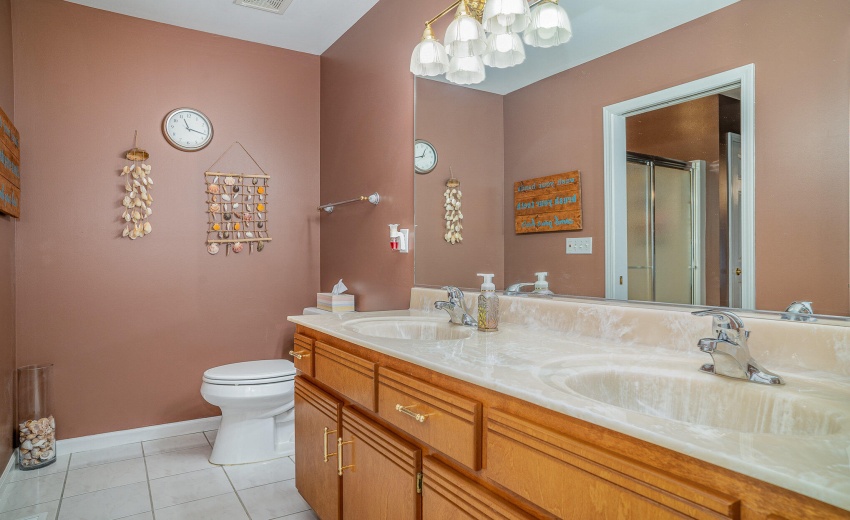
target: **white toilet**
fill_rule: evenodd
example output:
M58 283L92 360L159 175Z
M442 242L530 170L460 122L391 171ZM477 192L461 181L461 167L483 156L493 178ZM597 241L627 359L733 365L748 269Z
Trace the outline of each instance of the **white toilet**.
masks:
M212 464L227 465L254 463L294 454L294 387L295 367L290 361L279 359L243 362L216 367L204 372L201 393L206 401L222 409L222 418L210 459Z

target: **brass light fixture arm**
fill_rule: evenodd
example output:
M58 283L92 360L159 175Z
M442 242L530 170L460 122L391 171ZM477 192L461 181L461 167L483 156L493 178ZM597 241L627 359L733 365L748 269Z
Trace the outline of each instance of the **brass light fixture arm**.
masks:
M430 27L434 23L457 7L466 0L457 0L433 18L425 22L426 29ZM548 1L557 4L559 0L537 0L529 2L529 8L532 8L544 2ZM476 2L480 5L478 14L483 11L483 7L487 0L479 0Z
M457 0L444 10L436 16L425 23L425 26L428 27L429 26L444 16L454 9L458 7L463 0Z

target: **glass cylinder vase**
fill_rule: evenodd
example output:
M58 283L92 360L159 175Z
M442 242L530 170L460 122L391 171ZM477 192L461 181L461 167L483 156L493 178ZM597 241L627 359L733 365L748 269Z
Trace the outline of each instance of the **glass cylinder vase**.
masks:
M53 364L23 366L17 369L17 419L19 438L18 465L21 470L31 470L41 468L56 462L55 420L53 416L52 394Z

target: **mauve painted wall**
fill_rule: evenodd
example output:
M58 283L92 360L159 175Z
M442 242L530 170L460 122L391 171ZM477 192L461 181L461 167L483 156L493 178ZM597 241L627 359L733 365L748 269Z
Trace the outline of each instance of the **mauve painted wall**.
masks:
M506 163L506 194L515 180L573 169L582 170L584 229L568 236L593 236L593 255L563 256L565 234L542 234L529 238L506 234L506 282L528 276L518 257L559 255L559 274L551 281L555 292L604 297L603 107L750 63L756 65L756 210L757 308L779 310L795 299L813 299L818 313L848 315L848 234L848 192L848 113L850 109L850 5L844 0L744 0L694 21L509 94L505 99ZM561 132L548 132L542 129L568 122ZM555 149L561 152L558 157L546 152ZM513 217L506 212L506 225Z
M12 450L13 434L15 430L13 413L16 359L15 344L15 220L7 216L0 216L0 400L0 468L8 460ZM11 0L0 0L0 106L15 123L14 102L13 69L12 67Z
M413 228L413 76L409 71L410 53L421 37L424 22L446 7L446 0L381 0L321 56L321 199L324 204L378 191L383 199L377 207L364 202L340 207L331 215L322 214L321 255L321 288L327 292L339 278L344 278L350 293L357 295L356 308L360 311L408 308L416 243L413 235L411 254L391 253L388 243L388 224L398 223L403 228ZM442 33L449 21L444 20L434 30Z
M482 279L476 273L494 273L495 286L503 287L504 262L503 195L504 159L503 96L426 79L417 79L416 84L416 138L428 140L438 151L438 164L430 174L415 176L415 193L417 246L415 272L416 285L453 285L466 288L479 288ZM463 224L463 242L451 245L445 241L445 200L446 182L451 176L451 169L461 183Z
M17 123L24 138L25 188L17 258L19 292L17 354L19 363L55 362L57 434L65 438L216 415L219 410L205 403L199 393L203 370L224 363L286 356L293 329L285 317L313 304L319 283L319 222L315 210L319 197L319 57L131 18L56 0L13 0ZM205 247L206 217L204 171L237 139L271 175L268 213L273 241L262 253L209 256ZM150 152L155 183L151 235L135 241L120 238L123 153L132 146L134 129L139 129L140 145ZM159 127L167 111L180 106L197 107L211 118L216 134L210 147L195 153L181 152L166 144Z

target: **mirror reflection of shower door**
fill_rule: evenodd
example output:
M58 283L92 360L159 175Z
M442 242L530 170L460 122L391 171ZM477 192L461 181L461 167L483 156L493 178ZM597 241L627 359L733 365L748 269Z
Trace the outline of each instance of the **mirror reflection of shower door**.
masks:
M741 135L733 133L727 133L727 153L728 197L729 254L728 258L729 286L729 307L736 308L742 308L742 255L741 232L742 228L741 217L741 196L742 188L741 165Z
M695 188L696 176L690 163L630 153L627 157L627 184L628 260L629 264L628 289L628 299L688 304L701 303L702 291L695 291L695 279L701 275L700 264L695 247L695 234L699 235L702 221L696 214L693 198L701 193Z

